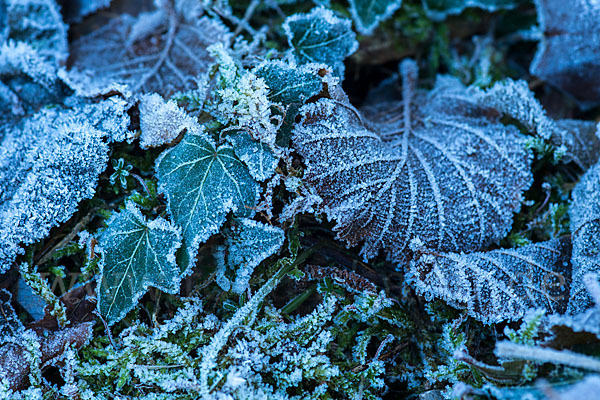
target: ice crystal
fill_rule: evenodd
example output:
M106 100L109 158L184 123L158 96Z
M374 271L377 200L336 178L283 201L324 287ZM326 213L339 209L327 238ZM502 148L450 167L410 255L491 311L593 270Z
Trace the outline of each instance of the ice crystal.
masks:
M235 293L242 294L248 289L251 276L255 268L263 261L277 252L283 244L285 238L284 231L280 228L268 225L248 219L236 219L231 233L226 235L226 248L222 250L227 254L226 258L223 262L222 268L225 271L220 271L217 280L222 288L226 290L232 289ZM233 272L235 278L230 280L225 274Z
M321 7L317 7L307 14L296 14L287 18L283 26L295 58L299 64L316 63L322 63L332 67L338 76L343 76L344 67L342 62L344 58L355 52L359 45L351 28L351 21L336 17L332 11Z
M141 296L152 286L169 293L179 292L179 283L181 279L181 272L175 261L176 250L182 245L179 231L161 217L148 222L133 203L127 203L125 210L114 214L107 222L108 227L100 234L98 241L103 256L98 287L98 309L110 325L120 320L134 307Z
M228 145L216 146L199 125L192 131L187 133L178 145L165 151L156 162L156 173L159 183L159 189L167 195L169 212L175 224L180 227L189 258L193 261L200 243L205 241L221 227L229 210L237 217L249 217L253 215L253 209L258 201L260 187L250 174L247 168L235 155L232 147Z
M569 240L556 240L532 244L515 249L502 249L464 254L454 253L440 253L424 250L410 263L410 278L419 293L429 298L440 297L454 307L467 309L469 315L486 323L493 323L505 320L516 320L524 317L531 308L543 308L552 313L565 311L567 302L569 267ZM418 243L412 243L418 253Z
M530 68L530 72L562 90L571 94L584 106L598 104L600 100L600 86L597 79L600 73L599 51L600 45L600 3L594 0L574 0L568 3L564 3L559 0L536 0L537 14L541 29L544 34Z
M402 3L402 0L350 0L350 12L354 20L357 30L364 35L370 35L378 25L385 20L391 17L395 11L399 9Z
M477 99L468 96L468 92L457 80L447 77L438 79L436 86L430 93L414 92L416 80L416 65L408 60L404 64L404 101L379 103L360 113L341 101L322 99L301 109L302 122L296 127L293 140L295 148L304 157L306 165L305 180L316 188L318 195L324 199L324 212L338 224L334 227L339 237L352 246L365 241L361 253L365 259L372 258L382 246L393 260L405 260L408 244L415 238L420 238L428 248L445 251L461 251L478 250L504 237L511 227L513 212L519 209L522 193L531 184L530 155L524 148L524 139L514 127L501 125L498 117L477 106Z
M569 211L570 221L570 228L573 235L573 255L572 260L573 268L569 310L570 314L583 311L592 304L592 300L588 294L583 279L586 274L600 272L600 204L598 197L600 190L600 164L596 164L585 173L575 187L572 193L572 203Z
M160 95L154 93L141 96L139 108L141 134L140 139L140 146L145 149L152 147L157 147L172 142L180 133L186 129L190 129L194 124L194 120L172 100L165 102Z
M132 92L156 92L164 96L170 96L176 92L195 88L195 77L207 71L213 61L205 48L214 43L227 41L229 37L228 29L220 23L206 16L192 21L186 21L183 15L177 13L169 2L165 1L160 9L134 17L125 14L113 19L105 26L73 43L71 49L74 73L70 75L70 80L75 89L85 87L89 84L96 87L110 87L116 83L127 85Z

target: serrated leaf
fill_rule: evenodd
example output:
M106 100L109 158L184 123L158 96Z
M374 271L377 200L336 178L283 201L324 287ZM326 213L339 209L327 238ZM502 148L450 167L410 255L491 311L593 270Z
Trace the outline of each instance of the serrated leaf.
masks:
M251 217L257 204L260 187L252 177L245 165L235 156L232 146L226 145L216 146L200 126L187 133L179 144L163 153L157 161L156 170L160 190L166 194L168 201L168 209L174 223L182 229L182 234L189 258L192 263L200 243L206 241L212 234L216 233L225 221L228 212L232 211L236 217Z
M446 251L465 251L480 250L504 237L511 228L513 212L519 209L522 194L532 181L530 169L531 157L524 147L525 139L514 127L501 124L498 115L476 106L477 100L454 78L440 78L431 93L413 92L416 76L416 65L407 62L404 66L404 101L378 103L360 113L342 100L323 99L303 107L301 123L296 126L293 141L295 149L304 157L306 168L304 178L324 200L324 210L330 218L336 221L337 236L352 246L365 242L361 252L365 259L374 257L382 247L394 261L406 260L408 243L418 237L431 249Z
M583 175L573 190L572 195L572 202L569 210L570 222L570 227L573 237L573 255L572 260L573 268L569 310L572 314L584 311L592 304L592 300L586 290L584 282L584 276L589 273L600 273L600 267L600 164L596 164Z
M177 138L182 131L193 126L195 122L182 108L178 107L175 101L171 100L165 102L160 95L154 93L141 96L139 105L141 134L140 137L140 146L144 149L161 146L171 142Z
M182 245L179 230L161 217L148 222L133 203L127 203L126 208L112 216L107 222L108 227L99 235L98 241L102 254L98 291L98 309L110 326L119 321L131 310L151 286L172 294L178 292L181 279L180 269L175 262L176 251Z
M283 28L287 36L289 45L292 49L295 58L299 64L316 63L322 63L332 67L338 76L343 76L343 59L355 52L359 46L354 33L351 28L351 20L338 18L329 10L322 7L317 7L307 14L295 14L287 18L283 24Z
M206 16L189 22L168 6L149 13L144 13L136 17L124 14L111 20L107 25L73 43L71 47L72 69L68 82L75 90L85 92L89 84L97 91L102 87L110 87L116 84L125 85L133 92L156 92L167 98L176 92L195 89L197 76L207 71L213 60L205 49L211 44L229 41L229 32L224 25Z
M285 238L285 232L280 228L264 224L250 219L235 219L231 232L226 235L226 248L227 252L226 263L224 266L227 270L232 271L235 277L231 283L222 274L220 286L230 286L235 293L242 294L247 290L250 278L255 268L263 261L277 252L283 245Z
M254 69L254 73L259 77L264 79L270 90L269 99L275 102L279 102L285 104L298 103L302 103L309 98L318 94L322 88L322 82L321 78L318 74L318 65L311 66L311 65L294 66L279 60L274 60L263 63Z
M231 144L236 155L248 168L249 172L254 179L260 182L267 180L274 174L278 164L279 159L272 151L267 144L253 139L247 132L239 131L227 136L227 139Z
M598 45L598 38L600 34L600 3L594 0L575 0L568 2L563 2L559 0L536 0L539 24L544 36L539 44L537 52L530 68L530 72L562 90L572 95L582 106L586 107L600 103L600 49Z
M441 298L454 307L466 310L473 317L486 323L495 323L505 320L519 320L532 308L543 308L552 313L565 311L568 300L570 269L569 261L570 253L570 241L566 239L556 239L546 242L530 244L516 249L499 249L486 252L465 253L439 253L423 249L415 259L410 262L410 279L418 293L429 298Z
M423 5L426 12L429 17L436 20L442 20L451 15L455 15L459 14L466 9L470 7L476 7L491 12L497 11L503 9L509 9L514 7L523 2L523 0L423 0Z
M522 124L529 132L538 136L557 148L561 148L564 154L561 160L565 162L575 162L580 168L585 169L596 163L600 154L600 140L597 135L597 128L595 122L566 119L555 120L549 117L544 109L532 92L525 81L515 81L509 79L496 83L484 92L476 90L480 105L494 109Z
M364 35L370 35L380 23L392 16L394 12L400 8L402 4L402 0L349 0L350 6L350 12L354 20L357 30Z
M62 6L65 16L65 20L70 24L80 22L84 17L109 6L112 0L61 0Z

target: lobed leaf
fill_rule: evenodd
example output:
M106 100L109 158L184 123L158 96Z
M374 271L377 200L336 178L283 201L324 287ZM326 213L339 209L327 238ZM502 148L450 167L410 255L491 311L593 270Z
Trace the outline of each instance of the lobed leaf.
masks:
M280 60L273 60L261 64L255 68L253 72L259 77L264 79L270 90L269 99L273 101L285 104L298 103L302 103L309 98L318 94L322 88L322 81L318 73L318 65L307 65L297 66L291 65Z
M237 157L246 165L251 176L257 181L261 182L266 180L273 176L278 165L279 159L268 145L263 142L255 140L246 132L239 131L227 136L227 139L231 144Z
M393 15L395 11L399 9L402 4L402 0L349 0L350 6L350 12L355 23L357 29L361 34L368 35L372 34L375 29L379 24Z
M193 262L199 244L207 240L209 236L217 232L224 222L229 211L238 217L251 217L258 200L260 187L254 180L246 167L235 155L232 147L227 145L217 146L198 125L193 131L187 133L178 145L162 153L156 164L156 172L160 190L166 194L168 202L168 209L174 223L181 228L184 241L190 261ZM187 269L187 265L182 267Z
M344 100L323 99L303 107L301 123L295 128L293 140L295 149L304 157L306 168L304 178L324 201L324 212L336 222L338 236L352 246L365 241L361 253L365 259L373 258L382 247L392 260L401 261L407 259L408 243L419 237L428 248L444 251L462 251L479 250L503 238L511 228L513 212L519 209L523 191L528 188L532 180L530 169L531 156L524 146L524 138L515 127L501 125L498 115L478 106L477 100L454 78L440 78L431 93L413 92L412 86L416 80L416 67L409 61L402 65L405 72L403 101L380 103L358 112Z
M107 222L108 227L99 235L98 241L102 254L98 287L98 310L105 318L109 326L121 320L129 311L135 307L138 301L151 286L172 294L177 293L181 279L181 272L176 262L175 254L181 243L180 231L161 217L148 222L133 203L127 203L125 209L113 215Z
M467 310L469 315L486 323L495 323L505 320L519 320L532 308L542 308L552 313L563 312L566 308L568 300L570 269L569 261L570 251L570 239L555 239L547 242L535 243L515 249L499 249L486 252L464 253L439 253L424 249L419 250L419 243L413 243L418 253L417 257L410 262L409 278L419 294L429 299L440 298L454 307Z

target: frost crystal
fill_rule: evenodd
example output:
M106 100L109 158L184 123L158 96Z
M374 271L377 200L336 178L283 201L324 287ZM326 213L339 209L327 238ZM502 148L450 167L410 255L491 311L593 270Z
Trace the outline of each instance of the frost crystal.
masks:
M80 201L93 196L98 177L105 168L108 160L108 147L104 139L116 133L101 130L110 126L109 120L95 119L103 113L96 114L92 110L102 110L102 105L84 106L83 110L90 111L89 118L78 108L74 110L47 109L25 120L18 126L11 128L6 127L0 146L0 234L2 244L0 248L0 272L6 271L12 264L17 254L22 254L21 243L26 245L34 243L47 235L51 228L67 220L75 212Z
M141 134L140 139L140 146L145 149L152 147L158 147L171 142L185 129L189 129L194 125L195 121L182 109L172 100L165 102L160 95L154 93L141 96L139 105Z
M584 276L589 273L600 273L600 200L598 196L600 192L600 164L596 164L585 173L575 187L572 193L572 203L569 211L570 221L570 227L573 237L573 254L572 261L573 267L571 292L570 296L569 313L580 313L592 304L592 300L587 293L584 281Z
M411 62L404 62L403 102L383 102L370 107L361 115L347 103L326 99L304 106L301 111L303 120L295 129L293 141L296 150L304 157L307 167L304 178L324 200L324 212L337 222L338 237L353 245L365 240L361 254L367 259L375 256L382 246L393 260L405 261L407 246L417 236L430 248L445 251L465 251L481 249L504 237L511 227L513 212L519 209L522 193L531 184L530 155L524 148L524 138L515 127L502 125L498 117L479 107L463 86L453 78L440 78L431 93L413 92L416 76L416 66Z
M280 228L268 225L248 219L236 219L231 234L226 236L226 241L227 261L224 267L229 270L234 272L235 276L232 283L232 290L236 293L240 294L244 293L249 286L250 277L254 270L261 262L277 252L283 244L285 238L284 231ZM225 277L224 282L230 281ZM226 291L230 288L224 288Z
M167 195L169 212L175 224L181 228L185 246L191 262L193 262L199 244L205 241L221 227L229 210L237 217L251 217L254 213L253 209L258 201L260 187L249 173L247 168L235 155L231 146L225 145L217 147L199 125L193 131L188 133L178 145L163 152L156 164L156 173L159 183L159 189ZM188 269L186 264L183 268Z
M176 250L181 246L180 232L161 217L148 222L133 203L127 203L125 210L114 214L107 222L108 227L99 235L98 242L103 256L98 287L98 309L110 326L120 320L134 307L150 286L155 287L169 293L178 293L181 276L180 270L175 261Z
M420 254L410 263L409 278L419 293L429 298L437 297L443 299L454 307L467 309L469 315L486 323L495 323L505 320L517 320L525 316L531 308L543 308L551 312L563 312L566 307L570 270L569 265L570 241L558 239L546 242L530 244L516 249L502 249L464 254L454 253L437 253L424 249L420 252L418 246L415 250Z
M356 51L358 47L358 43L352 30L350 20L338 18L330 10L320 7L313 9L309 14L295 14L286 19L283 27L298 64L317 63L323 63L332 67L338 76L343 76L343 59Z
M164 7L152 12L142 14L135 18L129 15L123 14L98 30L76 41L71 47L71 56L73 60L73 73L68 76L74 89L84 88L90 84L95 87L110 87L116 83L128 86L132 92L156 92L167 97L179 91L189 90L195 87L195 80L198 75L205 73L213 62L206 49L210 44L228 41L229 34L225 26L205 16L193 21L187 22L182 15L177 14L167 1Z
M600 103L600 56L600 3L595 0L574 0L567 3L559 0L535 0L539 22L544 35L540 43L535 57L530 67L531 74L536 75L562 90L572 94L584 107Z
M357 30L361 33L367 35L371 34L380 23L392 16L395 11L399 9L402 3L402 0L349 0L350 6L350 12L356 25Z

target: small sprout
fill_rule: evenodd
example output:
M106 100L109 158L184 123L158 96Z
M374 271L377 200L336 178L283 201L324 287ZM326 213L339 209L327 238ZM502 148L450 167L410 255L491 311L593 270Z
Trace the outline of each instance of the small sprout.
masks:
M111 185L115 185L118 179L120 184L123 189L127 189L127 178L130 174L130 172L133 168L133 166L129 164L125 164L124 158L120 158L117 160L112 159L113 168L115 172L109 178Z

